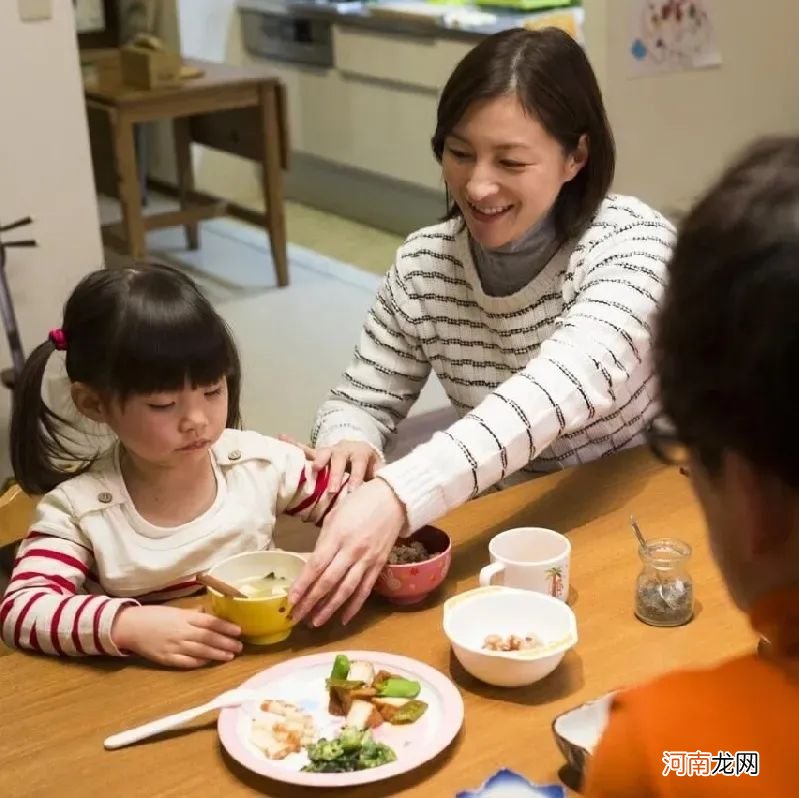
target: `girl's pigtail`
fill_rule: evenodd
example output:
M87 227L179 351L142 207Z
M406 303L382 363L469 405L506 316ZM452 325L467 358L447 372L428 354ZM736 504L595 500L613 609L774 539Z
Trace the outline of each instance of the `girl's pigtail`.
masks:
M10 453L15 479L28 494L44 494L86 468L64 471L57 467L58 461L73 460L74 456L63 439L63 432L70 427L70 423L54 412L47 406L42 397L42 385L48 359L56 347L51 339L36 347L27 360L19 378L15 381L10 436Z

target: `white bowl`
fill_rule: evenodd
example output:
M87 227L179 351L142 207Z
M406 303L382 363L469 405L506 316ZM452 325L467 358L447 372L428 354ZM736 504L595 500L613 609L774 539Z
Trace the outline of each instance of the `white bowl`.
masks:
M532 684L548 675L558 666L566 652L576 644L578 638L575 615L569 606L560 600L537 592L498 586L478 588L458 595L445 602L443 626L456 657L465 670L478 679L491 685L512 687ZM522 637L531 632L545 644L536 649L507 652L483 650L482 645L487 635L495 634L504 637L514 634Z
M557 716L551 725L558 747L571 767L582 777L607 724L611 705L617 691L612 691L598 698L571 709Z

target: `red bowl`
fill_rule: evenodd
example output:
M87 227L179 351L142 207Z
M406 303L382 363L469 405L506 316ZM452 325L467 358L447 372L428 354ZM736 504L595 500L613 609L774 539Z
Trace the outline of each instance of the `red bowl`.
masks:
M418 539L431 554L430 558L421 562L394 565L388 564L382 569L372 591L396 605L410 605L420 602L439 586L445 579L451 565L451 541L446 533L436 527L425 526L406 539L408 543Z

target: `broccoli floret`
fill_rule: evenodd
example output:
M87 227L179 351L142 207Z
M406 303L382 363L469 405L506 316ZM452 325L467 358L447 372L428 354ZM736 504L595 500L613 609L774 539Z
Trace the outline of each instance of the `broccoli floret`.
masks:
M354 728L344 727L341 732L337 740L344 752L348 753L359 750L364 743L364 738L369 733Z
M328 773L341 772L349 772L376 767L396 760L396 755L392 749L384 744L375 742L370 732L344 727L337 738L333 740L320 739L316 744L309 745L307 749L310 761L302 770L306 772Z
M308 746L308 752L309 758L313 761L332 761L341 757L344 752L342 746L338 740L327 740L323 738L315 744Z
M361 750L358 758L359 760L360 768L373 768L396 760L396 755L392 749L384 744L370 741L370 745L364 745Z

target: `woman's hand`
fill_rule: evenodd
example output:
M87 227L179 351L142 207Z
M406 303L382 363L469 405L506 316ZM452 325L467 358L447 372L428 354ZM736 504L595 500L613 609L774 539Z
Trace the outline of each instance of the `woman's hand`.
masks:
M313 462L314 469L319 470L330 462L330 476L328 484L328 491L334 493L340 489L344 474L349 470L350 476L347 488L352 492L366 480L370 480L374 477L376 469L384 463L379 453L369 444L362 441L345 440L339 442L333 446L315 449L299 442L287 435L279 435L280 440L295 445L303 451L307 459Z
M115 617L112 629L112 639L120 650L132 652L161 665L183 668L197 668L211 661L229 661L242 650L239 627L215 616L198 611L167 606L128 606L121 609Z
M292 617L299 621L308 614L313 625L321 626L348 600L341 620L345 624L357 614L368 596L399 534L406 523L405 508L386 482L378 478L363 485L337 505L324 522L315 550L291 588L289 598L293 606Z

